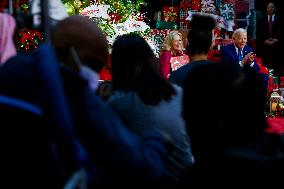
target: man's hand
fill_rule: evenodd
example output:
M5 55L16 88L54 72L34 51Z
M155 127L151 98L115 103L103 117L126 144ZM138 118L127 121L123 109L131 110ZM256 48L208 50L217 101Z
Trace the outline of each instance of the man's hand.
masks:
M241 63L243 64L243 65L247 63L252 64L254 61L256 55L252 52L251 52L246 55L244 57Z

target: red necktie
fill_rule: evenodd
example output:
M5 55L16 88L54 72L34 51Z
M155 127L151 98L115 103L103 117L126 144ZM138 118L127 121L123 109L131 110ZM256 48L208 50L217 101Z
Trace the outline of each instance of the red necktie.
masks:
M272 28L273 24L272 17L271 15L269 18L269 33L272 34Z

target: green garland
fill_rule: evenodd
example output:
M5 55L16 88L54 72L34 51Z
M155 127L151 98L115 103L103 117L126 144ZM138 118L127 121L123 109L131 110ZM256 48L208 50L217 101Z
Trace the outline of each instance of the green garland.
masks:
M83 9L93 4L104 5L102 4L109 5L111 6L108 10L108 14L112 14L117 16L120 19L115 22L118 23L122 23L129 19L130 17L134 17L137 21L140 13L139 9L140 9L141 4L142 5L146 6L145 0L138 0L134 3L133 1L129 0L62 0L66 8L66 10L69 15L78 14ZM108 36L111 38L116 35L114 28L112 24L113 22L107 19L101 18L91 18L91 20L95 21L98 25L106 34ZM142 36L149 41L150 37L150 30L147 30L143 32L134 32Z

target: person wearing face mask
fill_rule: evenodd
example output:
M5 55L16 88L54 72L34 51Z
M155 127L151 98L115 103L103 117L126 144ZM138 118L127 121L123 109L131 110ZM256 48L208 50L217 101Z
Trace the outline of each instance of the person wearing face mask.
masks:
M177 31L171 31L166 37L163 44L162 51L159 58L160 68L161 73L163 78L168 79L172 71L170 61L172 57L180 56L184 55L183 50L184 50L183 41L183 37L181 33Z
M79 142L80 151L66 144L67 147L58 149L64 155L61 162L53 161L49 167L60 167L50 173L45 169L35 172L27 171L20 177L30 185L23 185L38 189L38 183L28 178L42 178L46 180L40 183L46 183L46 188L64 188L62 186L75 170L82 167L86 168L88 188L110 188L110 184L116 183L116 187L120 185L126 188L148 188L159 183L163 176L166 163L164 157L171 148L171 140L163 133L156 130L147 130L141 138L127 128L119 117L112 109L90 90L100 83L96 80L98 73L107 62L109 56L107 39L105 35L95 22L86 17L78 15L73 15L61 21L52 29L51 40L55 54L41 51L40 47L34 52L27 54L20 54L10 59L0 67L0 94L19 99L40 108L43 113L43 125L38 129L44 132L46 138L66 139L69 143ZM67 110L59 119L60 105L64 104ZM39 66L44 60L56 68L50 70L48 66ZM52 140L51 151L55 151L58 143ZM46 78L46 73L52 74L54 79ZM29 167L39 167L32 162ZM52 124L53 120L57 121L59 126ZM52 84L56 83L60 85L45 85L47 83ZM56 160L61 158L56 154ZM45 178L42 174L51 176ZM51 97L57 101L50 101ZM13 175L13 179L20 179ZM14 118L18 118L16 113ZM70 114L70 118L65 114ZM66 124L66 120L71 123ZM61 96L57 95L60 91ZM80 159L74 156L78 155ZM32 157L31 161L36 157Z
M62 64L66 66L71 70L78 73L87 81L89 86L92 91L96 91L98 86L99 74L100 72L107 63L107 61L109 54L107 49L107 43L103 33L100 31L99 27L93 27L92 23L87 20L80 17L72 17L72 18L64 20L60 22L53 28L51 37L52 43L56 51L59 60ZM90 35L89 33L96 33L97 36ZM84 30L79 29L83 26ZM75 26L79 27L76 29L73 27ZM83 37L77 37L79 36L85 36Z
M247 45L247 32L246 30L242 28L237 28L233 33L232 37L234 41L234 43L227 45L223 47L221 52L222 58L222 63L225 64L232 64L236 65L239 64L241 68L242 67L246 69L247 68L251 68L257 72L258 72L260 68L259 67L257 63L255 61L255 53L254 53L252 48L248 46Z

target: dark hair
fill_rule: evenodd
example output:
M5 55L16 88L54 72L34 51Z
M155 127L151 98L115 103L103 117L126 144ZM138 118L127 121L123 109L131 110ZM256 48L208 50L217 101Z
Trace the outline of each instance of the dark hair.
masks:
M126 34L121 36L116 39L113 45L112 56L112 66L113 90L136 91L144 103L154 105L159 103L162 99L169 100L174 93L175 95L175 91L173 87L169 82L162 78L158 70L158 60L155 56L151 48L143 38L137 34Z
M191 27L188 35L189 49L189 53L192 54L198 54L207 53L210 49L211 44L212 40L212 30L216 27L216 23L213 17L205 15L195 14L192 19L191 23Z
M235 143L245 143L256 138L263 133L263 130L266 125L264 112L265 108L265 91L262 85L262 80L259 75L254 72L244 73L238 65L234 66L221 64L212 64L201 66L195 69L188 75L184 81L183 116L186 122L188 133L191 138L193 152L196 146L206 145L207 146L220 146L220 148L224 145L232 145Z

